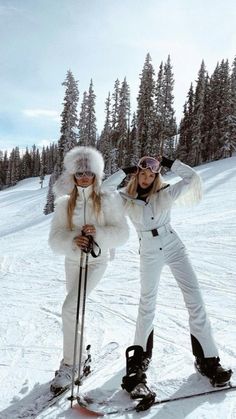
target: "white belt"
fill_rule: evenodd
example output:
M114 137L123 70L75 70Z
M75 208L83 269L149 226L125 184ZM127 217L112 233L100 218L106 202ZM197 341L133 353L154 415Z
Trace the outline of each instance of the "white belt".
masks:
M159 236L164 234L167 232L171 232L172 230L172 229L169 223L165 225L158 227L160 228L155 228L151 230L145 231L137 231L139 238L145 238L145 237L149 238Z

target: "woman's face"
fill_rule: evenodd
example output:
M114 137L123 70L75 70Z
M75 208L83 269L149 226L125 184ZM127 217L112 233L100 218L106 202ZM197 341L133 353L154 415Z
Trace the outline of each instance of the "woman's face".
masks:
M138 183L141 188L145 189L149 187L153 182L155 180L156 174L154 173L149 169L141 169L138 174Z
M95 175L93 173L89 172L82 172L84 173L77 172L75 175L75 179L77 186L79 186L85 188L93 184L95 179Z

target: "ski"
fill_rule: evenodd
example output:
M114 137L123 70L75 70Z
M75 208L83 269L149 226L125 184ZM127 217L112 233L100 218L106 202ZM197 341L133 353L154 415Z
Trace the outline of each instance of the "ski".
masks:
M210 390L173 397L169 397L161 399L155 398L152 397L152 391L149 398L148 394L146 399L142 404L142 400L132 404L127 407L121 407L117 408L113 406L109 399L104 399L104 397L102 401L97 401L94 399L88 398L81 395L78 398L78 403L81 407L94 414L95 413L100 416L115 414L121 414L134 411L138 411L138 412L146 410L153 406L156 406L167 403L190 399L197 397L205 396L219 392L225 391L232 391L236 389L236 384L229 383L227 386L214 388ZM126 398L128 402L128 398L126 397ZM130 404L130 398L129 401Z
M55 394L50 391L50 386L51 382L44 385L45 389L32 400L25 405L23 400L8 408L1 412L1 419L5 419L12 417L16 417L20 419L27 418L36 418L39 414L58 403L62 399L70 392L71 386ZM119 355L119 344L116 342L110 342L104 346L99 354L95 358L92 364L91 372L89 372L90 362L86 363L87 359L85 362L82 376L80 381L84 382L91 375L96 372L101 368L105 366L107 362L117 358ZM29 396L26 397L29 399ZM69 400L68 403L69 406Z

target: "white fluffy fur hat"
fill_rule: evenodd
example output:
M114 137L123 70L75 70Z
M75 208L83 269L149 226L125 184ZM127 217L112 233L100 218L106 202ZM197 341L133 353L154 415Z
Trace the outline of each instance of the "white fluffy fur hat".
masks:
M94 173L96 177L96 187L100 187L103 178L104 162L102 155L98 150L92 147L79 146L72 149L65 155L64 162L64 171L58 179L54 185L53 189L57 197L63 195L71 193L73 189L75 184L74 179L74 174L78 171L90 171Z
M103 174L104 166L104 162L103 158L101 154L97 149L90 147L81 146L79 147L75 147L68 152L65 156L64 161L64 166L66 171L71 174L75 174L78 171L90 171L94 173L98 178L102 178Z

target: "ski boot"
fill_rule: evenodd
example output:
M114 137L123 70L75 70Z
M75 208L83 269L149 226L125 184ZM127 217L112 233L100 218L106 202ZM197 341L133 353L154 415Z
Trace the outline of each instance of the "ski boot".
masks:
M50 386L50 390L56 395L68 389L71 385L72 384L73 366L72 366L65 364L63 360L62 360L60 364L60 368L55 373L55 377L52 381ZM90 368L91 361L90 346L89 344L86 348L87 353L86 358L83 363L83 366L82 375L74 381L76 385L81 385L84 378L88 376L89 375L91 371L91 366ZM78 366L76 366L75 371L75 375L79 374L78 373Z
M53 379L51 383L50 390L55 394L57 394L69 388L72 382L72 380L73 366L70 366L66 364L62 360L60 364L60 368L55 373L55 378Z
M130 347L126 351L126 375L123 377L121 387L130 393L130 397L133 399L142 399L136 406L136 411L143 411L149 409L154 402L156 394L152 391L151 391L147 385L147 378L145 372L147 369L150 362L149 358L145 357L142 346L135 345Z
M215 387L223 387L228 385L233 372L232 371L231 369L227 369L221 366L219 357L213 357L209 358L196 358L195 363L195 367L202 375L207 377L208 378L209 378L211 384Z

